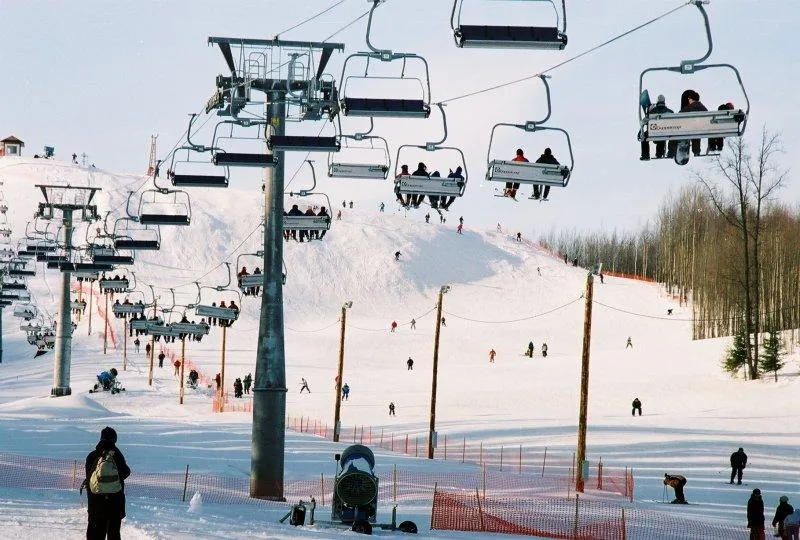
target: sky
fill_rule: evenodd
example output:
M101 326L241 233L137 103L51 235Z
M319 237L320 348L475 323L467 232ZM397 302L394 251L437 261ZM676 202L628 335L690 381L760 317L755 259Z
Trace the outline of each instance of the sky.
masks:
M25 141L28 156L46 145L55 146L57 159L83 153L100 168L125 174L146 171L150 135L157 133L161 158L184 136L188 114L199 110L214 90L214 78L225 71L220 51L207 45L208 35L270 38L333 4L333 0L308 0L293 3L265 0L228 2L149 0L106 2L91 0L76 2L0 0L0 137L13 133ZM463 214L466 226L490 227L499 222L533 237L553 229L632 229L650 221L664 198L692 181L693 172L709 172L712 162L700 159L682 168L670 162L639 162L637 103L639 74L647 67L677 65L681 59L701 57L706 47L702 20L695 7L687 6L647 27L550 72L553 110L549 125L569 131L576 160L569 187L553 190L547 204L520 198L519 202L493 197L493 187L483 183L490 129L499 122L520 123L543 116L546 108L541 82L536 79L448 103L449 144L464 150L469 177L466 195L452 207L450 223ZM680 5L680 1L571 0L567 1L568 45L563 52L457 49L450 30L451 3L446 0L389 0L376 11L372 40L377 47L420 54L429 62L433 101L444 100L540 72ZM708 7L715 47L709 62L735 64L743 78L752 107L746 138L754 144L764 126L783 135L782 167L792 169L794 151L800 144L800 130L781 107L792 102L799 40L795 31L800 6L774 0L714 0ZM696 76L672 74L652 78L646 85L653 96L663 93L674 106L684 88L695 88L710 109L728 100L741 107L745 101L732 74L725 70L709 70ZM545 4L499 0L465 0L463 22L503 24L527 19L532 24L552 21L554 11ZM394 210L391 182L324 179L326 155L316 154L318 185L332 200L351 199L367 207L386 202ZM321 41L370 8L364 0L348 0L310 23L280 35L282 39ZM427 120L377 120L375 132L388 139L393 161L398 146L436 140L442 131L436 112ZM365 18L334 37L347 48L331 60L329 71L339 80L346 55L365 49ZM508 160L519 145L533 159L548 145L557 150L562 142L520 132L521 138L504 143ZM258 205L258 180L235 174L231 180L237 187L252 188ZM800 190L790 175L788 186L778 196L786 202L795 200ZM345 133L363 129L364 123L344 118ZM294 173L301 157L287 161L287 175ZM297 127L302 132L318 132L320 124ZM421 220L425 209L408 213L408 219ZM445 172L451 163L432 164Z

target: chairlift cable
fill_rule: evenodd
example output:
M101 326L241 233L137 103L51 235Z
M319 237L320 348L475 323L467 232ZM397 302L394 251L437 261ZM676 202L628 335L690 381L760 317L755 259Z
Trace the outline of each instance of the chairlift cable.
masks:
M444 104L489 92L530 80L539 77L600 49L647 26L656 22L689 5L693 5L696 0L686 0L683 4L639 25L605 41L563 61L558 63L535 74L489 87L443 100L438 102Z
M335 32L323 40L322 41L323 43L326 42L356 23L365 17L369 14L371 10L367 10L367 11L363 13L355 19L339 29Z
M455 318L472 322L486 324L508 324L521 322L548 315L555 312L570 306L581 300L583 297L581 296L565 304L544 312L522 318L510 320L504 320L500 321L496 320L478 320L455 314L447 311L442 312L448 315Z
M594 303L611 310L642 318L680 322L692 322L697 323L727 321L738 318L743 318L745 315L711 318L679 318L668 316L659 316L640 313L635 312L605 304L596 300L593 300ZM791 310L795 310L800 306L794 305L776 309L763 314L766 315L776 314L783 311Z
M275 38L279 38L283 34L287 33L313 20L330 11L336 7L342 4L348 0L339 0L327 8L312 16L294 25L289 28L277 33Z

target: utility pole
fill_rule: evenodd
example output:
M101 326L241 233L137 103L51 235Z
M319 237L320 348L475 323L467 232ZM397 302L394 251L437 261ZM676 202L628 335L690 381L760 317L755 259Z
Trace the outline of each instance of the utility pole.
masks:
M93 294L93 285L94 281L90 281L89 284L90 287L89 292L89 303L88 310L89 308L88 323L88 335L91 336L92 326L92 316Z
M593 286L593 276L591 270L587 277L585 295L585 310L582 357L581 372L579 418L577 454L576 492L584 493L584 462L586 458L586 438L588 406L589 368L591 336Z
M336 393L334 417L334 427L333 442L339 442L341 428L340 421L340 414L342 393L343 377L344 353L346 318L347 309L352 307L352 301L348 301L343 304L340 322L340 340L337 375L336 380Z
M219 397L219 412L224 412L224 405L225 373L226 351L227 320L222 327L222 336L221 357L220 386L217 390Z
M186 337L185 333L181 340L181 354L180 379L179 404L184 404L184 373L185 357Z
M154 362L155 340L155 336L151 334L150 339L150 351L149 366L148 385L152 387L153 378ZM152 316L155 320L157 311L157 299L154 295L153 309Z
M81 211L81 220L90 221L98 219L96 206L90 204L94 195L101 188L46 185L38 185L45 200L38 206L37 217L48 220L53 219L55 210L59 210L62 215L62 241L64 256L69 259L72 251L73 215L74 211ZM54 364L53 370L54 378L51 396L56 397L70 395L71 349L72 326L71 315L71 292L70 287L71 273L68 268L61 268L61 281L58 322L56 333Z
M127 371L127 353L128 331L128 319L127 321L128 314L126 314L124 320L124 336L123 359L123 371Z
M3 311L4 307L0 306L0 364L2 363L3 355L3 348L2 329L2 319Z
M107 346L109 327L110 324L108 318L108 311L109 293L107 290L104 294L105 298L105 308L104 327L103 354L106 355L107 353Z
M445 285L440 288L437 299L437 311L434 341L433 364L431 399L430 412L430 421L428 443L428 459L433 459L436 439L435 420L438 368L439 346L442 314L443 295L450 290L450 285Z

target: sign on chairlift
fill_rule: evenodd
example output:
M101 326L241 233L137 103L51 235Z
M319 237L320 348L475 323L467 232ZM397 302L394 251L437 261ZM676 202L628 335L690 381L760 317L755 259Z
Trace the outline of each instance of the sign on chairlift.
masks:
M264 274L247 274L239 277L239 283L240 287L248 288L255 287L263 287L265 282L264 278Z
M228 308L224 308L216 306L200 305L195 306L195 314L200 317L213 318L230 321L235 321L238 317L238 310Z
M99 285L101 292L113 292L116 290L122 290L127 289L129 285L129 281L126 279L99 279Z
M540 185L563 186L570 173L569 168L561 165L519 162L500 160L493 160L490 164L490 168L487 177L488 181L511 182L525 184L535 184Z
M183 334L206 335L209 333L209 325L207 324L190 323L182 322L175 322L170 324L173 329Z
M742 110L722 110L720 111L707 111L676 113L652 114L645 118L647 129L646 136L649 141L663 141L677 139L720 137L732 137L740 135L740 125L745 116Z
M303 230L326 231L330 228L330 216L283 216L283 230Z
M329 177L338 177L360 179L385 179L388 169L387 165L360 164L338 163L331 163L329 167Z
M99 272L80 271L76 271L71 274L75 277L90 281L94 281L99 279Z
M465 182L460 179L450 179L442 177L435 177L415 176L402 176L399 181L399 192L405 194L419 194L439 196L460 196Z
M40 324L30 323L22 322L24 323L20 323L20 331L27 332L37 332L41 330L41 326Z
M123 303L119 304L115 303L112 307L112 311L115 315L128 314L142 314L144 311L144 305L140 303L135 304L127 303Z
M130 327L134 330L140 330L138 331L146 330L147 328L148 321L145 319L137 319L130 321Z
M155 336L172 336L179 337L180 332L176 330L170 325L159 325L152 321L148 321L145 330L147 334Z

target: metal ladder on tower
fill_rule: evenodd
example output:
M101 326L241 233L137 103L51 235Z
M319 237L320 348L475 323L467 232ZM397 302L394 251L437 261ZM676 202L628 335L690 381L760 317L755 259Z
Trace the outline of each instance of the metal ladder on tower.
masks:
M150 149L149 162L147 172L147 176L152 176L155 172L157 161L157 139L158 135L151 135L150 140Z

